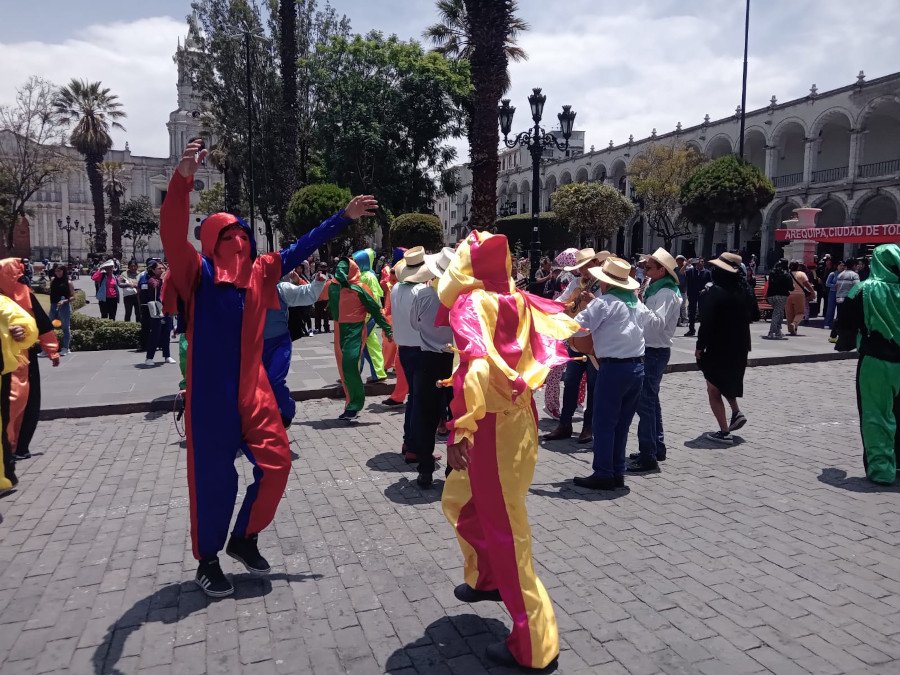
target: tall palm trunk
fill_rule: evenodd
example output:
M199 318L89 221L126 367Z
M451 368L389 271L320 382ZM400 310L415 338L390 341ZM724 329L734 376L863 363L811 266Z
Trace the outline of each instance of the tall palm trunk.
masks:
M496 186L499 166L498 151L499 138L497 108L502 92L508 61L505 49L506 39L506 28L510 8L508 0L465 0L470 30L472 52L470 62L474 93L469 138L473 193L473 202L470 226L479 229L489 229L496 221Z
M103 178L100 166L104 156L89 152L85 157L86 172L88 177L94 211L95 230L94 243L94 250L98 253L105 252L107 247L107 236L105 224L105 214Z
M110 202L110 216L112 236L112 253L114 258L121 260L123 251L122 246L121 211L120 196L114 189L109 196Z

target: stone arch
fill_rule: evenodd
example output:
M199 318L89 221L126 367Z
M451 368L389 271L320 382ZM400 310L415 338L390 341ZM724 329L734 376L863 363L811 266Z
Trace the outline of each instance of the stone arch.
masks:
M842 108L835 107L826 111L819 116L811 128L811 137L815 142L815 153L813 157L813 165L812 182L827 182L840 181L846 179L850 162L850 148L852 128L852 116Z
M872 100L861 113L857 127L863 132L859 160L859 177L864 178L886 175L900 172L900 144L897 139L900 138L900 96L885 96Z
M621 158L618 158L612 164L609 177L613 186L617 187L621 192L625 193L625 182L627 179L627 170L625 160Z
M551 174L545 178L544 184L543 197L541 207L541 211L552 211L552 195L558 186L558 181L555 175Z
M759 127L754 126L747 129L745 133L744 140L745 158L752 164L757 167L760 171L765 172L766 158L766 144L765 131Z
M733 153L734 150L731 138L725 134L719 134L711 139L707 144L705 153L709 158L714 159Z
M606 166L602 163L598 163L598 165L593 169L591 177L591 181L601 182L605 182L607 175L607 170Z
M530 211L531 201L531 185L529 180L525 179L522 183L519 194L519 204L517 209L518 213L526 213Z
M900 205L895 195L889 192L877 190L862 198L854 205L851 216L853 224L868 225L890 224L900 222Z
M779 259L783 256L784 242L778 242L774 240L774 230L782 228L782 222L796 217L793 210L802 206L798 199L788 198L770 205L764 214L761 249L761 258L763 269L769 269Z
M701 144L696 140L689 140L684 143L684 146L692 148L699 154L703 154Z
M559 184L560 186L569 184L573 182L572 175L567 169L561 175L559 179Z
M806 145L806 126L800 118L789 118L778 125L772 136L772 144L776 149L776 155L773 170L773 178L776 188L783 188L801 183L803 179Z
M589 182L589 172L587 166L581 166L577 171L575 177L575 182L580 183L585 183Z
M817 216L816 223L818 227L837 227L849 224L849 209L845 201L839 195L828 194L814 201L811 205L822 210ZM819 257L829 254L836 260L842 259L844 255L844 244L818 243L816 252Z

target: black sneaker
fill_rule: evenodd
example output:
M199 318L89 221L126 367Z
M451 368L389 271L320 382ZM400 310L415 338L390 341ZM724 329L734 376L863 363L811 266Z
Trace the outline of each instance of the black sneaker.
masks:
M657 451L657 456L656 458L657 462L661 462L666 461L666 451L661 452ZM638 460L641 456L639 452L629 454L628 458L631 460Z
M721 445L734 445L734 437L728 432L716 431L718 432L708 432L703 435L708 440Z
M422 489L428 489L432 488L433 484L433 476L430 474L419 474L416 480L417 485Z
M31 454L27 449L23 452L17 451L13 453L14 460L20 460L29 459L33 456Z
M386 398L381 404L385 406L392 407L401 406L406 403L402 401L397 401L391 398Z
M488 590L477 590L465 583L454 587L454 596L459 600L463 602L472 603L484 601L491 601L500 602L502 599L498 589Z
M268 574L271 570L270 565L260 553L257 546L258 535L254 534L244 538L239 538L233 535L230 538L226 550L226 554L244 565L246 569L250 574L260 576Z
M730 421L729 431L735 431L741 429L747 422L747 418L743 413L738 411L732 415L731 422Z
M207 596L212 597L223 597L232 595L234 591L234 587L222 571L217 557L212 559L200 562L195 579L195 583L200 587Z
M355 419L358 415L358 411L346 410L340 415L339 415L338 419L345 420L350 420Z
M636 474L655 473L660 471L657 460L637 458L633 460L627 465L626 470L629 473Z

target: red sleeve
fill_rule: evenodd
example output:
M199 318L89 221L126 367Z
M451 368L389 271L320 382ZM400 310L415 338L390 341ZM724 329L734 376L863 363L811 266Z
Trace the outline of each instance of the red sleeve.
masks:
M187 236L190 218L190 204L189 197L193 184L193 177L184 177L176 171L171 178L166 196L160 212L161 228L161 238L164 252L169 262L169 277L179 295L186 299L190 296L197 282L200 266L200 255L189 241Z

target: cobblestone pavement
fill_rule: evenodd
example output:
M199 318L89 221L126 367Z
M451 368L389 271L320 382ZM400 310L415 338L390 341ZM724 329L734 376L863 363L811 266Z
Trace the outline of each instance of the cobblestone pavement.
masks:
M191 582L195 566L189 548L185 457L170 416L143 415L45 422L38 429L45 453L20 466L21 489L0 501L5 521L0 527L0 673L69 672L252 673L483 673L483 647L507 634L509 618L500 604L461 605L451 591L461 580L461 559L452 531L439 510L439 491L420 492L397 452L401 415L374 406L352 427L332 421L341 409L335 401L304 402L291 433L298 459L274 527L261 536L261 546L277 570L266 579L252 579L222 558L238 589L234 597L210 603ZM698 373L667 375L662 389L670 452L661 474L628 480L631 489L611 499L576 489L566 480L589 469L589 453L571 443L543 448L529 504L537 569L555 604L562 642L560 673L803 673L897 672L900 655L899 488L876 488L863 481L850 362L754 368L747 373L746 411L750 421L737 448L714 450L698 439L712 425Z

